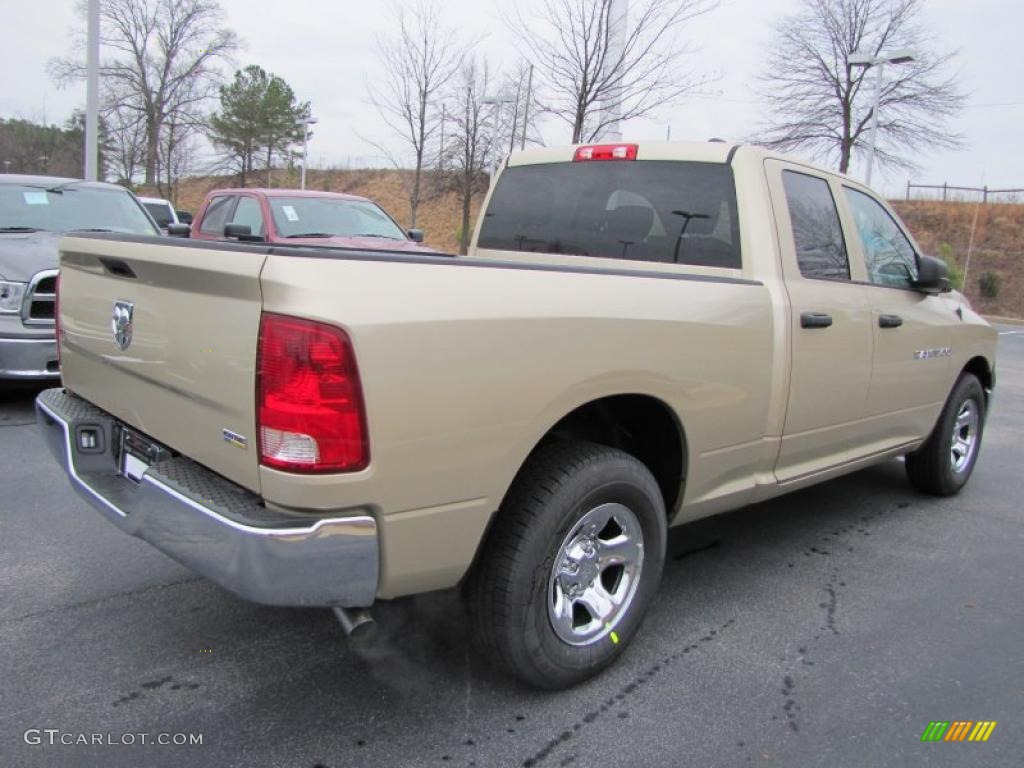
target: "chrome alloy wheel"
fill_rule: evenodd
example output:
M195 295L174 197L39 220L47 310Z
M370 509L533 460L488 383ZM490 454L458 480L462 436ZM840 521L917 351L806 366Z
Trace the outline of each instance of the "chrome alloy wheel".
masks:
M590 645L611 634L628 609L637 589L643 565L644 547L642 530L637 516L627 507L618 503L606 503L591 509L572 527L559 548L550 575L548 589L548 614L551 625L558 637L569 645L580 646Z
M977 447L980 418L979 411L973 400L968 399L962 403L957 416L952 435L950 450L950 456L951 466L954 473L961 473L969 464Z

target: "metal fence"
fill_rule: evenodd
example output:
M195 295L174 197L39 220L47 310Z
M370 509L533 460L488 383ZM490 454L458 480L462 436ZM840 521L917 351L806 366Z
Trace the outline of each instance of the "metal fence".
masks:
M940 185L915 184L908 181L906 188L906 200L912 200L912 190L933 190L933 192L925 195L913 195L913 199L962 200L968 197L974 201L979 194L983 203L994 202L1022 202L1021 197L1024 193L1024 188L1008 189L994 189L987 186L979 187L972 187L952 185L944 182Z

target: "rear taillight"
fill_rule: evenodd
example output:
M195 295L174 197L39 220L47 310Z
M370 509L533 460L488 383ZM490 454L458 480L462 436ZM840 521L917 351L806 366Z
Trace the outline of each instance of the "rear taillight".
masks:
M592 161L629 160L636 160L638 145L634 144L604 144L580 146L576 149L573 162Z
M365 468L369 461L369 449L363 398L354 352L348 334L334 326L282 315L267 313L262 315L257 354L257 426L260 461L266 466L293 472L316 473L356 471Z

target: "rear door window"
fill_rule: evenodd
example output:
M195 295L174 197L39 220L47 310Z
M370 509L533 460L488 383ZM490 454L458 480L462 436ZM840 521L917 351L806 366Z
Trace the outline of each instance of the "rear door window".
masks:
M526 165L508 168L502 173L486 210L478 243L479 248L733 268L741 266L735 187L731 168L725 164L670 161L599 161Z
M802 276L821 279L850 280L848 255L837 209L827 181L818 177L787 170L782 175L796 249L797 260Z

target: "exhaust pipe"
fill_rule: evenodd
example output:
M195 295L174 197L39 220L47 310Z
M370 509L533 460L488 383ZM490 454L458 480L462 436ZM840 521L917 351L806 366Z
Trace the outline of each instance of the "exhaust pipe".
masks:
M347 636L355 640L362 640L371 635L375 626L375 621L368 609L362 608L349 609L333 605L332 609Z

